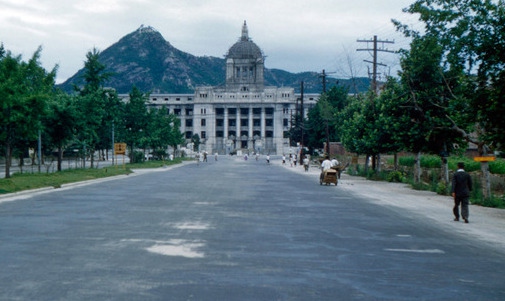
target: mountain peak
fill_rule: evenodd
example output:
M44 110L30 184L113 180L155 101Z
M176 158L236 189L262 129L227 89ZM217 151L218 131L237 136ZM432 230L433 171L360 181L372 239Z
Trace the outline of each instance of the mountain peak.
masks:
M141 33L160 33L157 30L150 26L145 26L144 24L140 24L142 25L136 30L136 32Z

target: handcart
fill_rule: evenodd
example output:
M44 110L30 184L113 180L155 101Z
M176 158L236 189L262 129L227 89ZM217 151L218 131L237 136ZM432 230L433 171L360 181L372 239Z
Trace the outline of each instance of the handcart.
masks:
M330 170L323 171L320 176L320 185L323 185L324 182L327 185L334 183L336 187L338 184L338 174L337 170L333 169L328 169Z

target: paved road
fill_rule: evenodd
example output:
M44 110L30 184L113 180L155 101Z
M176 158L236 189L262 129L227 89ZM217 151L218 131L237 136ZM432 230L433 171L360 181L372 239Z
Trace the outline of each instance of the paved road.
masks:
M505 268L505 252L490 241L484 243L478 238L452 229L470 226L462 223L447 228L406 208L382 204L372 197L364 197L349 187L344 178L339 186L320 186L317 177L296 172L276 163L268 166L262 161L220 157L218 162L192 163L155 172L147 172L83 186L72 186L33 195L27 194L0 200L0 300L440 300L504 300L503 272Z

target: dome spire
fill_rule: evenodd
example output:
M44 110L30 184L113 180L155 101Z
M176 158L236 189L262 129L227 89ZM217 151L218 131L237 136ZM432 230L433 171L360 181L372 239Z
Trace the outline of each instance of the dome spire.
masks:
M242 27L242 31L241 40L243 41L247 41L249 40L248 31L247 25L245 20L244 19L244 23Z

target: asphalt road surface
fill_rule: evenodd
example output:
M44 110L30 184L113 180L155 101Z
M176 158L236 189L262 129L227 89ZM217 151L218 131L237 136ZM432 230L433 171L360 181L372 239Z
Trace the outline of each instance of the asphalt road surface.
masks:
M206 163L191 163L175 168L162 169L95 183L0 199L0 300L354 300L505 300L505 252L489 243L482 243L474 237L443 227L404 208L385 206L341 186L320 186L317 176L309 176L294 172L276 163L268 165L262 160L220 157L217 162L212 158ZM462 224L457 227L471 227L472 223Z

